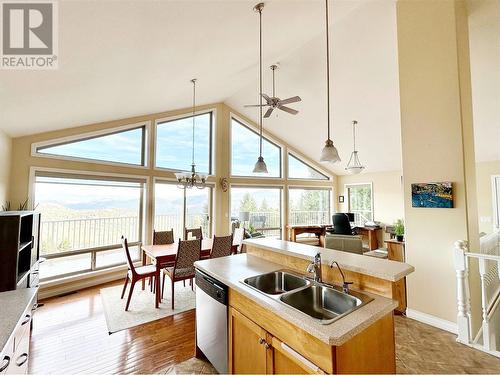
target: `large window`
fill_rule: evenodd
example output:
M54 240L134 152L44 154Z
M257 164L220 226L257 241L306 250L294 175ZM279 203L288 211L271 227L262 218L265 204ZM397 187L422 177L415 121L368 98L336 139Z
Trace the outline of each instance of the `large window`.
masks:
M178 119L158 122L156 130L156 167L165 168L175 170L191 170L193 133L192 134L193 116ZM209 112L195 116L195 158L196 170L201 173L212 174L212 125L213 117L212 112Z
M282 227L281 212L281 200L282 188L278 187L249 187L231 186L231 222L238 221L252 236L257 237L261 236L281 238Z
M330 205L331 189L325 188L289 188L289 225L327 224L331 222L330 209Z
M231 121L231 176L246 176L273 177L277 178L281 177L281 149L282 148L263 137L263 155L269 174L252 173L259 154L259 134L255 132L240 122L232 118Z
M126 263L126 258L120 244L122 234L128 238L134 259L139 259L138 243L141 239L142 225L143 189L144 181L129 180L70 175L37 174L35 182L35 202L37 211L41 211L41 255L48 259L40 266L40 275L42 279L47 279L75 273L95 270Z
M293 179L301 179L324 180L329 180L329 177L322 173L317 170L296 157L289 153L288 156L288 178Z
M348 212L354 213L355 219L355 223L358 225L364 225L368 221L373 221L373 209L372 188L372 184L350 184L345 186L346 190L348 207Z
M137 165L145 165L145 155L146 127L144 125L136 128L119 131L113 133L85 138L76 140L37 146L35 151L40 154L90 160Z
M211 237L212 222L211 220L213 188L209 186L204 189L179 189L176 184L162 181L157 181L155 185L155 214L154 227L157 231L174 229L174 238L178 239L183 237L184 228L193 228L202 227L204 237Z

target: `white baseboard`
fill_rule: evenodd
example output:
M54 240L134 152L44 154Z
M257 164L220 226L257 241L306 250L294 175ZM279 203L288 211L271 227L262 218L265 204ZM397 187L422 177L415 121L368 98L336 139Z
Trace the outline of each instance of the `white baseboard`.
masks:
M57 280L41 283L38 295L38 299L40 300L65 294L91 287L117 280L124 279L127 270L127 266L122 266L111 269L98 271Z
M408 308L407 311L407 317L443 330L450 332L454 334L458 334L458 328L456 323L443 319L436 317L432 315Z

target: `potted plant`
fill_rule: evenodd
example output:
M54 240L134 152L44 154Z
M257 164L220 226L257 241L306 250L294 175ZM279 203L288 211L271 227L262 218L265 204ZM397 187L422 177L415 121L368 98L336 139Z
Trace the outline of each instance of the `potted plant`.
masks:
M404 238L405 229L404 227L404 223L402 219L399 219L395 222L394 227L394 233L396 236L397 241L402 242Z

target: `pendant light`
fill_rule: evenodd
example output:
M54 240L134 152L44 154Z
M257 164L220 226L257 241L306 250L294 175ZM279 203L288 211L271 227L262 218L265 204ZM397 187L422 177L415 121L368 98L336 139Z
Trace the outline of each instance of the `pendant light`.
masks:
M353 152L352 152L348 163L346 168L345 169L348 173L353 174L358 174L363 170L366 168L360 163L358 156L358 152L356 149L356 126L358 123L355 119L353 122L352 120L353 130Z
M326 54L327 76L327 126L328 130L327 132L328 136L323 149L321 153L320 162L329 162L336 163L341 161L337 150L330 138L330 72L329 49L329 33L328 0L325 0L326 26Z
M192 119L192 157L191 172L181 172L175 173L176 178L178 182L178 188L184 189L188 188L189 189L195 187L199 189L204 189L206 186L206 181L207 175L205 174L197 173L195 167L195 124L196 92L196 79L192 79L191 81L193 85L193 96Z
M267 167L262 154L262 143L263 139L262 135L263 127L263 104L262 97L263 99L262 78L262 11L264 7L264 3L259 3L254 7L254 11L259 13L259 71L259 79L260 91L259 96L260 104L259 109L260 113L259 118L259 156L252 173L268 173Z

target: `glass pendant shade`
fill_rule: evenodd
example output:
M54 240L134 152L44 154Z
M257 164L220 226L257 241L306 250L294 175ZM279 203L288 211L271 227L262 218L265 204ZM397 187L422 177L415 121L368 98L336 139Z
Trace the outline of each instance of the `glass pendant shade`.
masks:
M257 161L253 170L253 173L268 173L267 167L263 157L261 156L259 156L258 161Z
M344 169L350 174L358 174L364 170L365 168L361 163L359 160L358 155L358 151L353 151L350 158L347 167Z
M341 160L337 150L333 143L330 139L327 139L327 140L323 149L322 150L320 160L322 162L330 162L334 163L342 161Z

